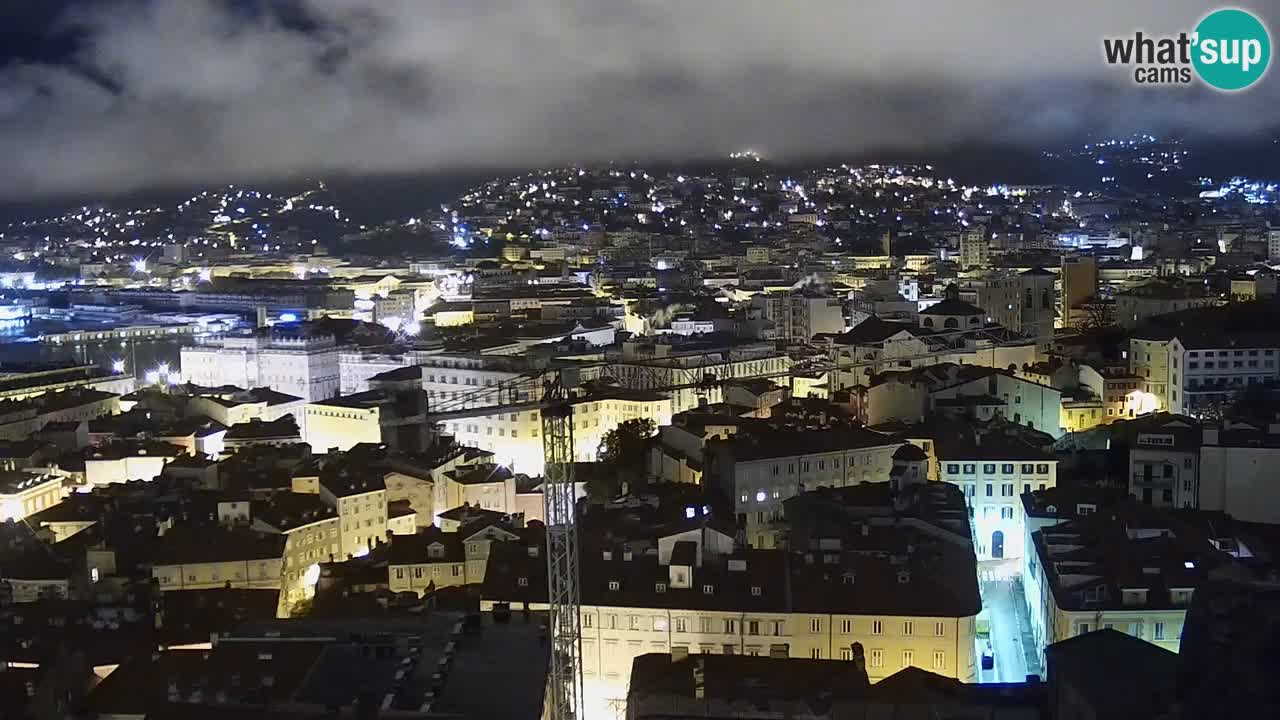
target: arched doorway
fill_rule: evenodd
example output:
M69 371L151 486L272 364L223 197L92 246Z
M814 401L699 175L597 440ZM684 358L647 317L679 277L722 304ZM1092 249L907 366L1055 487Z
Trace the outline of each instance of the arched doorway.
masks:
M1004 550L1004 536L1002 531L997 530L992 533L991 554L994 559L1002 559Z

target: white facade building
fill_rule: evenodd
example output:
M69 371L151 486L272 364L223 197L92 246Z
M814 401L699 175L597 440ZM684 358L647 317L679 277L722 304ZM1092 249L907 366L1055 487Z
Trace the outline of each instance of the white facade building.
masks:
M210 387L229 385L245 388L265 387L312 401L335 397L340 391L339 356L343 348L337 345L333 336L274 330L269 333L245 337L224 336L219 343L181 349L181 371L184 381Z

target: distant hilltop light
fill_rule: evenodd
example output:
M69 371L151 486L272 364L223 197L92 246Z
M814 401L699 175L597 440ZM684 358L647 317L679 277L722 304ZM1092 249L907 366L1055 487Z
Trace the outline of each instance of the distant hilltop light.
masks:
M744 159L756 162L760 162L763 157L762 153L750 148L734 152L729 155L730 159Z

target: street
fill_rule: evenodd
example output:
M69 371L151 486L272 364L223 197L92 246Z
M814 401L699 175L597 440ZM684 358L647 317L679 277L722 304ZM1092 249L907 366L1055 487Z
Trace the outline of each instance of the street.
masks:
M1012 580L982 580L981 585L984 606L989 618L990 636L989 641L995 656L994 668L990 670L979 670L979 682L1024 682L1028 672L1039 673L1039 667L1028 667L1028 657L1035 658L1028 630L1029 625L1022 599L1016 591ZM979 638L979 659L987 642Z

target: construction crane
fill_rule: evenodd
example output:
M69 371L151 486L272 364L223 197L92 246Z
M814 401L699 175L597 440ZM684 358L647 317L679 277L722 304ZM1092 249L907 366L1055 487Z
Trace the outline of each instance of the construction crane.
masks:
M548 720L584 720L584 691L581 641L579 557L574 469L575 453L573 408L583 370L603 379L619 380L613 370L618 364L633 367L666 367L659 363L629 362L600 362L526 373L515 378L456 396L437 405L429 415L437 420L454 416L540 410L545 467L543 493L547 551L549 626L552 641L548 689ZM951 333L937 333L929 337L941 341L930 352L845 363L829 359L799 368L749 373L734 377L716 377L709 369L737 362L718 353L705 353L693 366L679 368L699 376L685 383L657 382L656 375L638 383L648 390L660 392L689 389L705 392L718 383L727 380L794 378L798 372L841 372L918 359L933 358L955 352L949 339L952 335L972 337L976 331L964 330ZM1026 344L1026 338L1012 338L988 337L989 348ZM880 343L883 351L889 343Z
M579 565L574 468L573 410L569 394L572 390L574 373L562 372L547 384L542 398L541 419L545 460L543 494L547 552L549 620L552 641L549 677L549 720L581 720L584 700L583 688L579 588Z

